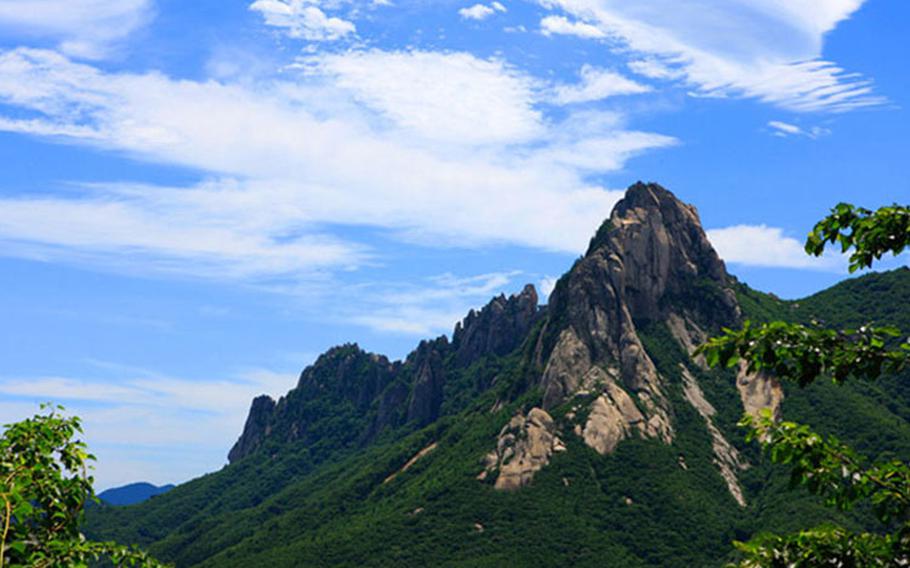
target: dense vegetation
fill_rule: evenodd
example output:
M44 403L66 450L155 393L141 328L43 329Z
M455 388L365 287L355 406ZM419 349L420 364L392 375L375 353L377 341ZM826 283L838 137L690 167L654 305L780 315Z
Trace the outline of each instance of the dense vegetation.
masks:
M788 471L768 464L755 447L745 443L735 425L742 411L730 371L698 372L698 379L718 412L716 422L754 466L741 474L749 506L740 510L718 476L704 423L687 404L675 404L678 436L673 446L642 440L624 441L613 455L600 456L572 435L564 435L569 451L558 454L529 487L515 493L501 493L476 478L501 426L520 408L540 398L531 391L493 412L501 395L524 391L530 377L524 363L541 330L534 330L525 345L506 357L485 357L447 383L445 416L426 428L406 423L365 444L352 443L350 431L364 431L369 414L343 413L343 420L323 429L318 444L302 441L261 452L135 507L105 508L90 516L87 531L95 537L145 545L154 555L182 566L325 565L460 565L483 566L520 565L711 566L732 559L730 544L771 526L785 532L831 519L852 530L872 525L870 512L862 508L843 513L827 509L809 496L787 491ZM788 391L783 416L815 425L819 431L838 434L845 442L873 457L910 456L910 392L897 377L874 384L814 385L802 391ZM839 326L871 321L905 326L910 317L910 269L867 275L798 302L788 302L739 286L738 296L747 316L757 320L826 321ZM646 348L672 386L671 398L682 397L678 364L688 359L663 325L654 324L642 332ZM435 441L439 446L407 470L389 480L411 457ZM332 400L309 400L317 415L332 415ZM559 422L567 408L556 408L553 414Z

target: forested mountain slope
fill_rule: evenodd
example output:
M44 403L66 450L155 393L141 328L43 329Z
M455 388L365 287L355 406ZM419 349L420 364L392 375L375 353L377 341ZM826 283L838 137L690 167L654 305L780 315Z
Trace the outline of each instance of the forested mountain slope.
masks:
M730 276L705 236L695 210L656 184L635 184L593 238L588 250L559 281L544 309L531 286L511 298L499 297L458 325L452 337L423 342L404 361L394 362L350 344L332 349L302 373L298 386L279 401L261 397L254 402L244 431L230 454L230 465L137 506L92 510L87 531L94 537L141 544L158 557L181 566L414 566L435 565L718 566L730 558L732 539L744 539L758 530L802 527L838 515L799 491L788 492L786 472L769 466L734 426L744 411L767 407L837 435L867 454L910 456L910 377L892 377L874 385L835 386L819 384L803 391L731 371L708 371L688 356L693 347L723 326L737 326L745 319L821 320L830 325L893 323L910 332L910 270L855 278L802 301L786 302L750 289ZM854 526L867 523L865 511L854 511L839 521Z

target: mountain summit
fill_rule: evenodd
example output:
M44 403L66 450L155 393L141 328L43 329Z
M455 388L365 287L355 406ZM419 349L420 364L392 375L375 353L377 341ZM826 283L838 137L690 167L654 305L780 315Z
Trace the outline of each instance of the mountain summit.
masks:
M656 184L633 184L595 235L587 252L557 284L550 298L546 319L534 350L535 367L543 370L538 381L543 395L537 414L549 425L547 410L570 402L569 422L573 424L573 434L582 437L587 445L602 454L611 453L623 439L634 435L672 443L674 436L674 407L667 396L667 379L658 372L640 337L638 327L664 324L687 354L721 325L733 326L740 321L741 311L724 265L708 241L694 207L682 203L673 194ZM527 484L557 446L509 445L514 436L533 439L542 427L519 418L502 431L496 450L488 456L487 471L501 470L495 487L512 488ZM714 437L715 460L735 499L745 505L735 472L744 466L735 450L712 423L713 410L686 365L680 364L685 381L686 401L696 407ZM744 376L740 380L746 406L754 410L780 403L779 388L767 381ZM755 392L770 395L756 402Z

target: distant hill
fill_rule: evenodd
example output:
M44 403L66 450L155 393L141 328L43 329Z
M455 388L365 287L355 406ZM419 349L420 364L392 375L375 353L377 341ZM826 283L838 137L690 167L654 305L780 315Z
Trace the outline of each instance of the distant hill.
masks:
M168 492L176 486L170 484L159 487L149 483L140 482L109 489L98 494L99 499L106 504L116 506L121 506L138 504L146 501L152 497Z
M869 510L835 511L802 491L788 491L789 470L771 465L736 425L743 411L766 407L840 438L871 458L910 456L910 371L872 384L817 384L804 390L732 369L709 369L689 356L694 346L721 329L750 320L821 321L828 325L893 324L910 331L910 269L866 275L793 303L752 290L731 276L706 237L695 210L656 184L635 184L596 233L587 251L556 284L546 307L540 308L533 286L510 298L501 296L466 317L448 337L421 342L404 361L393 361L350 344L330 349L301 374L298 385L279 400L257 397L226 467L136 507L89 510L86 531L92 538L138 544L177 567L322 566L527 566L712 567L733 559L732 540L745 540L761 530L790 531L832 520L852 529L873 525Z

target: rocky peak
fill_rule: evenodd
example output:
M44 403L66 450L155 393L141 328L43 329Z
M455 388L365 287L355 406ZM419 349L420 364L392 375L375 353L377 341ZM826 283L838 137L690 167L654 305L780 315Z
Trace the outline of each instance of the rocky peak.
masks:
M544 325L535 349L534 360L541 372L539 383L543 391L542 409L550 410L567 403L572 406L567 416L585 416L573 427L576 434L589 446L601 454L612 453L621 441L632 436L657 439L670 445L675 437L674 412L668 394L668 386L642 343L639 332L642 326L664 325L688 353L719 325L736 325L741 315L727 270L705 235L696 210L659 185L639 183L632 185L593 238L587 252L560 281L551 294ZM780 402L773 385L762 379L753 381L744 376L740 382L757 394L742 397L747 408L754 401ZM715 447L723 474L730 478L731 493L738 499L735 472L740 464L727 449L729 444L717 437ZM708 404L700 408L710 430L713 426ZM696 382L689 385L689 393L700 393ZM703 401L693 394L692 400Z
M446 376L443 360L449 346L448 340L444 335L433 341L422 341L418 347L408 358L407 362L414 370L415 375L410 402L408 406L407 421L415 421L421 425L428 424L438 418L443 399L443 392Z
M639 182L629 188L624 198L615 207L608 222L609 230L600 230L587 255L615 256L622 268L615 273L614 284L618 287L636 320L664 320L670 312L688 312L692 317L729 323L739 320L739 311L725 266L708 240L695 208L682 202L667 190L656 184Z
M456 364L460 367L466 367L483 356L490 354L504 356L519 346L536 320L539 314L538 295L533 285L528 283L520 293L509 297L502 295L495 298L479 311L471 310L465 319L457 324L454 331L452 345L455 352Z
M307 396L312 396L326 392L343 398L353 403L357 408L365 410L386 385L395 371L395 366L384 356L366 352L355 343L351 343L332 348L319 357L314 364L304 370L301 374L296 390Z
M362 415L366 413L377 398L391 382L401 365L390 363L386 357L366 352L356 344L347 344L329 349L301 373L297 386L277 402L266 396L257 397L254 401L242 435L229 453L229 461L233 463L257 451L269 437L286 443L311 437L309 429L315 422L326 419L343 406L353 408L352 412Z
M663 398L654 366L639 340L637 326L644 322L665 322L680 342L689 350L704 338L706 331L720 325L734 325L741 315L723 263L710 245L694 208L679 201L673 194L656 184L637 183L631 187L592 240L588 252L557 285L550 297L548 326L556 325L557 329L548 329L549 344L539 344L538 361L546 364L543 381L546 394L544 407L551 407L582 386L590 364L612 371L625 387L655 400ZM668 424L660 428L666 435Z
M254 399L241 436L229 452L228 458L230 462L236 461L258 449L261 442L270 432L270 425L277 403L270 397L265 394Z

